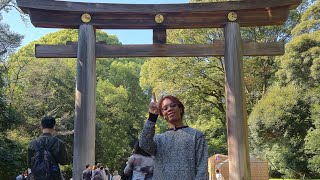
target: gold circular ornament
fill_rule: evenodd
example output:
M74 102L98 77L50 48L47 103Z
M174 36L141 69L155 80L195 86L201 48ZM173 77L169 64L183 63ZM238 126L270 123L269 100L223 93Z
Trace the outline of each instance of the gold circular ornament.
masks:
M155 17L155 22L159 24L163 23L164 19L164 16L161 14L157 14Z
M231 21L236 21L237 19L237 14L234 12L229 12L228 15L228 20Z
M91 21L91 17L90 14L86 13L84 13L81 17L82 22L87 23L89 23Z

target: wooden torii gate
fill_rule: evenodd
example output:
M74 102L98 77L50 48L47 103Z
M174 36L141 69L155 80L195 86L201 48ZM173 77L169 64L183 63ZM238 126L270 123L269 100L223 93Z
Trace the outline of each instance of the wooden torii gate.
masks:
M230 180L250 180L250 168L248 138L247 120L243 81L242 56L260 56L265 55L269 56L280 55L284 54L284 43L268 43L242 42L240 34L240 27L272 25L280 25L286 21L290 9L294 9L300 4L302 0L244 0L220 2L176 4L122 4L100 3L87 3L47 0L17 0L18 5L24 12L29 14L32 23L35 27L79 29L79 38L78 43L71 43L64 45L36 45L36 57L47 58L77 58L77 75L74 130L73 163L73 179L79 180L86 163L93 164L95 159L95 148L96 86L96 58L117 57L186 57L209 56L224 56L225 72L226 112L227 121L229 168ZM153 45L108 45L96 42L95 29L153 29ZM189 28L224 28L224 41L215 41L211 44L196 44L192 45L180 44L166 44L166 29L186 29Z

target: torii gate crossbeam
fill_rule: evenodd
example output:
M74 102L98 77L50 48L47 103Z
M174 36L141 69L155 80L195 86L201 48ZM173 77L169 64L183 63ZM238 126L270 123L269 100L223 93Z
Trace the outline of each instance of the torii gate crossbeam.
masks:
M300 4L302 0L243 0L205 3L171 4L121 4L99 3L87 3L47 0L16 0L19 6L24 12L29 14L32 24L37 27L79 29L79 39L78 44L68 44L64 46L50 45L36 45L36 57L77 57L77 80L75 117L75 123L73 167L73 179L81 179L81 173L86 163L94 164L95 116L95 89L96 85L95 64L96 57L134 57L207 56L224 56L225 71L226 112L228 139L229 171L231 180L250 180L250 168L248 138L247 120L243 82L242 55L279 55L284 53L283 43L255 43L242 42L240 34L240 27L271 25L280 25L286 21L290 9L294 9ZM210 45L172 45L166 44L166 29L185 29L188 28L224 28L225 42L216 42ZM95 29L153 29L153 45L125 45L111 46L95 42Z

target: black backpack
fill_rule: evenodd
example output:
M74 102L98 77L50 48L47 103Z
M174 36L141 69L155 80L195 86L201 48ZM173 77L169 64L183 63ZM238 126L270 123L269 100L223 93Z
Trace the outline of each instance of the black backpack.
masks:
M35 179L47 180L56 179L60 176L60 172L59 167L51 151L53 145L57 142L58 138L54 137L49 140L48 144L44 143L39 137L36 141L35 153L33 157L32 156L31 165L32 163L31 171ZM45 140L47 140L46 137Z
M102 176L100 170L96 170L94 173L93 180L102 180Z

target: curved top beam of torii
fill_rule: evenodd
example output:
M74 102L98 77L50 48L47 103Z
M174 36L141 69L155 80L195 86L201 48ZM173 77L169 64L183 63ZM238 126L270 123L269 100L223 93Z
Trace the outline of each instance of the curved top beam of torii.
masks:
M229 12L235 12L238 17L236 21L241 26L249 26L276 25L283 24L286 20L290 9L296 8L301 2L301 0L254 0L232 1L221 2L199 3L173 4L122 4L100 3L93 3L73 2L49 0L17 0L17 4L25 13L29 14L32 24L37 27L58 28L77 28L82 24L81 17L84 13L90 14L92 20L88 23L99 29L154 29L156 26L161 25L168 29L199 28L216 28L223 27L229 21L227 17ZM155 16L160 13L164 19L162 23L155 22Z

